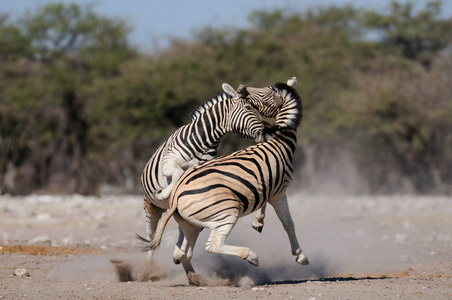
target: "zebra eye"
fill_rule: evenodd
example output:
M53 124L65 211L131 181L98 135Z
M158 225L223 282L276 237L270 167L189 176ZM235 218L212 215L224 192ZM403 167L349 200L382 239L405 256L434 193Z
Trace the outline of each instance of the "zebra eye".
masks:
M253 110L252 109L251 105L246 105L245 108L246 112L247 111Z

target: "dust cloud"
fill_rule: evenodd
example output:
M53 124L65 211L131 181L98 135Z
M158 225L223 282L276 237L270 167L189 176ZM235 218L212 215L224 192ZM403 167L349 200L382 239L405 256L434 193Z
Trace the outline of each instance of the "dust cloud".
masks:
M254 218L254 214L240 219L227 240L227 244L248 247L259 256L259 267L252 266L246 261L235 257L207 253L203 248L210 232L206 229L202 231L196 245L192 262L195 269L199 275L196 279L203 286L222 286L227 285L247 287L266 284L325 279L353 272L363 272L371 265L375 271L390 271L392 265L403 260L402 252L395 247L394 240L388 237L372 224L362 223L363 214L388 212L391 206L378 205L373 198L366 199L349 197L334 200L333 196L311 196L303 194L291 194L288 199L300 245L310 261L310 265L304 266L297 264L291 252L288 237L271 206L268 206L263 232L259 233L251 227ZM185 276L182 266L172 264L172 252L177 236L177 224L173 220L164 236L161 247L156 250L153 272L160 274L149 277L150 281L159 280L171 285ZM143 265L146 254L142 252L141 260L131 264L130 270ZM134 275L134 280L142 280L148 276ZM175 284L183 284L186 279ZM162 265L167 267L162 272Z
M290 209L300 245L310 262L308 266L298 265L291 253L288 237L270 205L267 210L263 231L259 233L252 228L253 214L240 219L227 240L227 244L248 247L259 256L259 266L255 267L240 258L206 253L204 246L210 233L207 229L202 231L195 247L192 263L199 276L192 278L207 286L222 286L226 285L249 287L265 284L299 282L311 280L326 280L339 277L362 276L369 274L385 274L406 269L407 263L425 259L434 261L449 253L452 240L449 227L452 210L451 197L402 195L382 196L364 196L324 195L289 192L288 197ZM152 281L155 285L168 286L187 285L188 281L182 266L173 264L172 255L178 234L177 223L172 219L165 230L161 246L155 252L153 269L147 269L146 254L140 251L135 238L135 233L143 233L145 220L141 205L141 196L117 197L85 198L77 196L63 198L34 196L22 198L2 198L1 206L3 235L5 245L12 237L30 245L37 245L40 236L45 235L47 244L54 246L75 247L86 245L90 249L100 249L100 253L69 255L49 272L48 281Z

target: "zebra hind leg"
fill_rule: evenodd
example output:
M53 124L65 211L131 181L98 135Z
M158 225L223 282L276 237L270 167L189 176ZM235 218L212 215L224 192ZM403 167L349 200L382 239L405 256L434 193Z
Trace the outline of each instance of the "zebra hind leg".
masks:
M146 219L146 228L147 238L149 241L153 239L154 233L157 227L158 222L165 210L158 207L149 202L145 196L144 201L144 207ZM152 265L154 250L147 250L147 259L146 270L142 277L142 281L146 281L150 279L152 280L151 275Z
M175 248L173 254L173 262L176 264L180 264L182 256L184 256L185 251L187 244L187 239L186 239L180 226L179 227L179 235L178 240L176 243Z
M264 225L265 212L266 208L266 203L264 203L264 204L258 211L256 215L256 220L253 222L252 227L257 231L260 233L261 233Z
M193 250L197 239L202 228L193 225L187 222L176 213L174 216L180 227L182 234L180 232L178 243L176 246L175 252L173 254L173 260L177 263L181 263L184 269L187 276L188 281L190 285L201 286L207 285L206 281L205 281L201 275L196 273L191 263L191 261L193 254ZM180 243L181 237L182 237L184 242Z
M302 265L309 265L309 262L306 256L301 249L298 242L295 232L294 224L291 216L287 201L286 194L280 199L272 204L278 217L283 225L285 230L288 235L291 246L292 253L296 258L296 262Z

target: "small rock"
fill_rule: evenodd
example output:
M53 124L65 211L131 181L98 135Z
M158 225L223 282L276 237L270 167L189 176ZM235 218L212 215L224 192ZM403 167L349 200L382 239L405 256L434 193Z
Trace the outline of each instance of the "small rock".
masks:
M27 270L25 269L16 269L13 275L16 276L23 278L22 277L30 276Z
M49 236L47 235L40 235L42 236L38 236L28 241L30 242L27 243L32 244L51 244L51 240Z
M395 237L395 243L398 244L402 244L406 242L407 238L407 236L403 234L397 234Z
M108 226L109 225L105 222L102 221L97 223L97 228L107 228Z
M43 213L36 215L36 219L40 221L47 221L51 219L51 215L48 213Z
M406 221L403 223L403 228L407 230L409 230L413 228L412 224L410 223L412 222Z
M263 291L266 289L262 287L254 287L250 290L255 291Z

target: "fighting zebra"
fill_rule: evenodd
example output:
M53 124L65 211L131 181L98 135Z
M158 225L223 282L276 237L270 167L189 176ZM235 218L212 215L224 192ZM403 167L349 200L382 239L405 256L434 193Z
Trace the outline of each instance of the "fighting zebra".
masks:
M217 158L188 170L179 180L170 197L170 211L159 224L152 240L147 243L147 249L156 249L160 244L165 227L169 219L174 216L185 236L184 241L178 240L173 256L174 263L182 263L190 284L197 284L192 280L194 271L191 261L194 246L200 231L204 228L209 228L211 232L205 247L207 252L237 256L256 266L258 265L258 256L248 248L226 245L225 241L239 218L259 209L268 202L273 206L289 238L292 253L296 258L296 262L305 265L309 264L307 258L300 248L295 232L287 201L286 190L292 179L293 167L292 161L296 145L297 137L296 130L301 120L302 114L302 106L300 97L294 88L284 83L277 83L273 88L276 95L275 102L280 108L276 116L276 120L273 126L265 129L265 142L247 148L222 157Z
M180 176L189 168L199 163L207 161L215 157L220 140L224 134L231 131L240 137L254 138L257 142L261 141L264 124L255 108L257 107L265 116L272 116L278 109L273 100L273 90L268 87L260 88L250 88L250 91L246 91L243 85L236 92L229 84L223 84L224 93L208 101L202 105L193 113L191 122L183 126L171 135L168 140L157 149L146 165L141 177L141 181L144 194L144 207L146 218L146 231L148 239L152 239L153 234L162 215L169 207L169 195ZM149 266L152 262L153 251L149 250L148 255Z
M260 113L266 117L275 117L279 110L279 108L276 104L274 100L275 92L272 87L257 88L251 87L242 84L238 87L237 92L243 97L250 96L249 101L253 103L258 109ZM264 224L264 222L266 205L265 203L258 211L256 215L256 219L251 226L257 231L261 234ZM295 88L297 81L296 77L293 77L287 81L287 85ZM234 92L231 86L222 87L231 94Z

